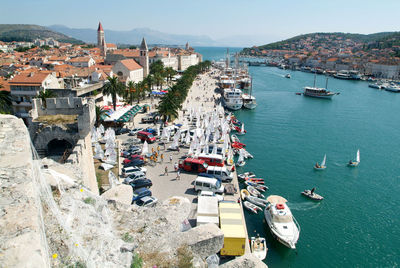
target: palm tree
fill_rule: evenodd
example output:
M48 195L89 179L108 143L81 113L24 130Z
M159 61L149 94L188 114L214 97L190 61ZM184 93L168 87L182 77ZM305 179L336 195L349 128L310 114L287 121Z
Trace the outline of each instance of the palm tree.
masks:
M164 83L164 78L161 73L158 73L154 75L154 79L157 85L158 89L160 89L161 90Z
M108 117L110 116L106 113L108 112L102 108L98 107L97 105L96 107L96 111L95 109L96 113L96 127L100 125L100 123L104 120L101 118Z
M6 91L2 90L1 92L0 90L0 114L12 114L12 101L11 96L9 91ZM4 88L3 87L0 83L0 88Z
M162 99L159 104L158 109L159 114L163 116L165 122L168 117L170 119L178 117L178 110L181 108L174 96L175 95L167 93Z
M150 91L152 90L152 87L154 83L154 76L150 74L145 78L144 78L143 82L147 85L147 90Z
M137 90L137 84L135 82L131 81L129 81L125 92L125 97L127 102L128 102L131 106L135 98L137 98L138 93Z
M125 86L119 79L117 76L113 76L115 77L108 77L107 80L108 80L104 85L102 89L103 90L103 94L107 95L111 95L113 106L114 112L116 109L117 95L121 95L122 96L124 92Z
M50 98L54 98L56 97L56 93L55 95L54 91L50 90L44 90L40 91L36 97L42 100L42 104L44 108L48 108L47 107L46 99Z
M171 67L166 67L165 70L165 74L167 79L167 83L171 82L172 78L176 73L176 71Z

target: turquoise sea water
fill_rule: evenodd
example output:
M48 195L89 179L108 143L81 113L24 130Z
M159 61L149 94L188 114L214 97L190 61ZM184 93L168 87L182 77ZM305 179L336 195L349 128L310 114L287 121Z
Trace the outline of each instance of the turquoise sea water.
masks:
M400 94L369 88L367 82L329 79L328 89L341 93L330 100L322 100L295 95L295 92L302 92L302 87L313 84L313 74L283 70L271 67L250 67L249 71L253 78L253 92L257 99L258 107L254 110L241 110L235 113L239 120L245 123L247 134L239 138L246 144L247 150L255 156L239 171L253 171L260 177L265 178L270 189L265 195L278 194L289 200L288 204L301 227L300 238L295 251L286 248L274 240L263 222L263 214L255 215L245 212L249 235L258 234L266 236L269 249L266 262L270 267L398 267L400 263ZM222 59L226 52L226 48L195 48L206 59ZM301 191L315 187L317 192L326 198L320 203L313 202L300 195ZM323 171L313 171L313 165L327 153L327 169ZM361 153L361 164L355 168L346 167L348 161L354 158L358 148ZM317 75L317 86L325 87L325 76ZM287 73L291 73L292 78L288 79L283 77Z

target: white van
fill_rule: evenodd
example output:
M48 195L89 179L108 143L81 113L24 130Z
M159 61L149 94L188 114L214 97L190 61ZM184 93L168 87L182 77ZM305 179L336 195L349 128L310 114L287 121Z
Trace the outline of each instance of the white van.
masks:
M195 191L211 191L215 193L224 193L224 186L222 185L220 180L213 178L199 176L195 179L194 183L194 187Z
M229 171L228 171L226 167L212 166L208 166L206 174L211 175L218 179L219 179L224 182L228 182L232 181L233 177L233 173Z

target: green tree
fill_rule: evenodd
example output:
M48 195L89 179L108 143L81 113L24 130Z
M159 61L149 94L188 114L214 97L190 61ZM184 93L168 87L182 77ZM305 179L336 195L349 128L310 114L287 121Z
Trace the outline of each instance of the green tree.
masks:
M48 108L47 107L46 99L51 98L55 98L56 96L55 92L51 90L44 90L40 91L36 97L42 100L42 104L44 108Z
M133 102L137 95L137 86L135 82L131 81L129 81L126 88L124 96L125 100L125 102L129 103L131 106Z
M149 74L149 75L145 77L147 78L144 78L143 82L145 83L147 87L146 86L147 91L150 91L151 93L153 84L155 84L155 80L153 75Z
M154 75L154 80L158 88L161 89L164 83L164 78L162 74L161 73L157 73L155 74Z
M164 65L162 61L160 60L158 60L154 62L150 65L150 74L154 75L157 74L163 75L164 69Z
M165 74L167 79L167 83L170 83L172 79L172 78L176 73L176 71L171 67L166 67L165 70Z
M117 98L118 95L123 96L124 90L125 90L125 86L121 81L120 82L118 77L114 76L115 77L108 77L108 78L105 84L102 89L103 90L103 94L108 96L111 95L113 106L114 111L116 110L116 106Z
M98 127L103 120L102 118L106 117L110 117L109 116L107 113L107 111L100 107L96 106L95 109L96 107L95 113L96 111L96 127Z
M0 114L12 114L12 101L11 96L9 91L2 90L1 92L0 90ZM0 83L0 88L4 88L3 87Z

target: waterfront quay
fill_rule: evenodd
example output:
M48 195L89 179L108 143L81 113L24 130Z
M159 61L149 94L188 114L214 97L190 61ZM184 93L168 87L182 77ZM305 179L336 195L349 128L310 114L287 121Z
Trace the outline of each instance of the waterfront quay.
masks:
M170 143L165 144L160 142L149 144L149 152L157 151L159 156L156 162L149 163L145 166L147 170L147 178L151 179L154 185L151 187L152 195L161 202L173 196L182 196L188 198L191 203L191 210L188 219L192 227L196 227L198 193L194 189L194 181L198 175L195 173L190 173L182 171L179 172L179 178L176 166L180 160L184 160L187 156L189 151L189 147L180 146L179 151L168 150ZM184 118L189 116L188 111L192 108L201 108L204 113L212 113L218 106L221 98L217 85L217 78L218 70L212 69L209 72L199 75L189 90L187 98L179 112L179 117L172 123L179 124L183 124ZM240 198L240 191L239 184L235 167L227 166L228 170L233 168L234 177L231 183L237 191L232 195L223 195L225 201L239 202ZM151 127L156 128L155 124L142 123L141 119L147 115L138 113L134 118L133 122L129 123L126 127L133 128L142 128ZM250 253L250 249L248 241L247 230L244 217L242 203L240 202L242 220L246 235L246 241L245 254ZM121 145L127 143L132 137L127 134L116 136ZM156 99L153 103L149 102L145 103L151 107L149 112L155 112ZM226 257L225 262L231 259ZM163 154L163 160L159 157ZM123 181L122 176L119 181ZM120 169L120 175L122 174Z

